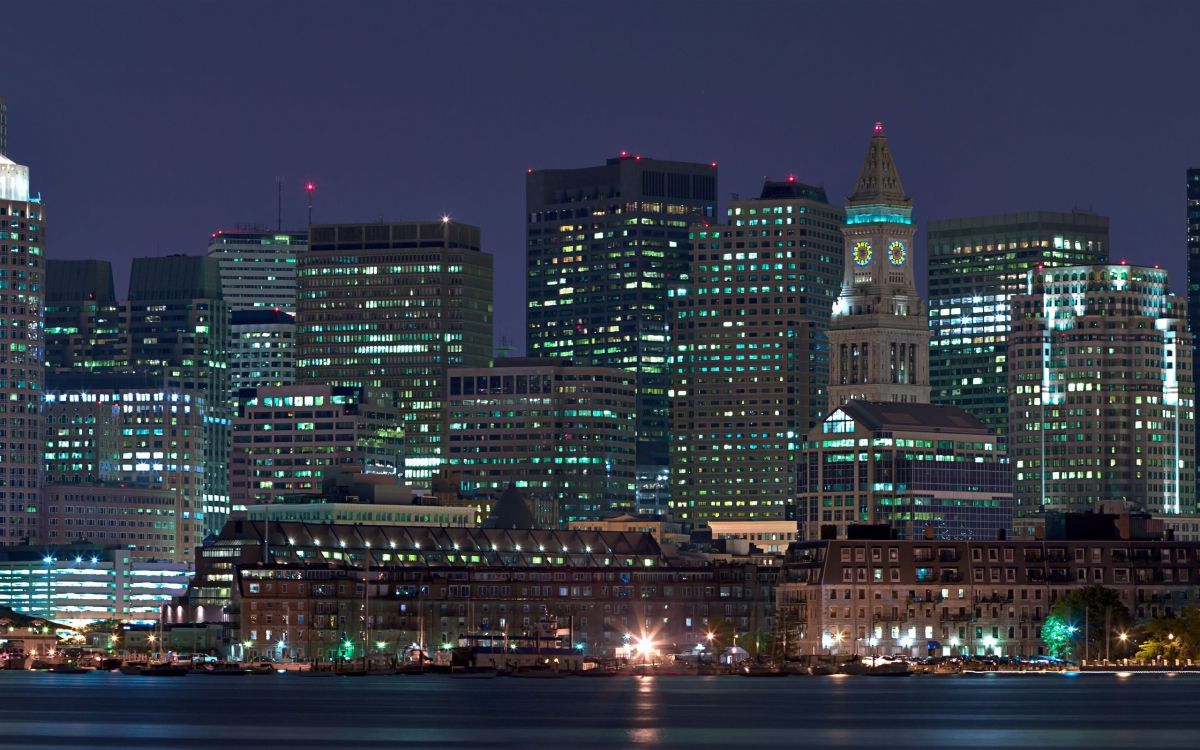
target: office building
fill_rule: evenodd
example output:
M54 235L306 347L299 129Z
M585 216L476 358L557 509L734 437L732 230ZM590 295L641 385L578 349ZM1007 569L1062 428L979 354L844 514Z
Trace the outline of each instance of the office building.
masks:
M842 210L829 204L824 189L789 180L765 182L760 199L732 201L727 210L727 225L695 224L691 231L692 261L672 292L671 388L668 393L672 406L671 503L675 519L698 525L712 519L783 519L795 506L795 464L802 437L825 416L829 360L828 329L843 270Z
M293 316L281 310L265 309L233 311L230 316L229 367L231 390L236 395L247 389L284 386L294 384L295 336L296 324Z
M1067 213L1039 211L964 218L930 222L928 233L929 263L929 320L933 335L930 346L932 400L936 403L955 405L978 417L1004 441L1008 430L1007 337L1011 323L1010 298L1024 289L1029 270L1108 262L1109 220L1089 211L1077 210Z
M299 385L261 388L239 394L239 412L234 421L230 462L231 498L235 508L279 502L286 497L322 495L324 481L339 471L397 475L401 466L403 443L400 415L390 393L374 388L319 385Z
M261 229L235 229L212 232L208 248L210 254L219 264L222 292L230 311L257 310L277 310L294 314L296 309L298 257L307 248L308 236L305 231L268 231Z
M126 370L129 365L128 305L116 299L111 262L98 260L49 260L46 264L46 304L45 308L46 368L53 372L110 372Z
M1195 385L1185 300L1168 293L1168 273L1162 269L1123 265L1077 266L1029 271L1025 292L1012 299L1013 321L1008 343L1010 450L1014 471L1017 515L1035 518L1047 510L1086 511L1103 501L1124 501L1153 513L1195 515Z
M164 385L154 376L98 374L63 374L50 376L44 396L43 413L46 427L43 460L46 486L55 488L44 496L41 504L48 520L57 517L94 518L112 534L123 528L138 528L130 522L130 515L154 516L173 524L174 541L145 537L132 539L112 538L108 541L124 545L144 543L158 548L164 558L188 560L208 529L205 525L206 421L206 397L198 391ZM174 496L170 512L164 512L160 501L164 493ZM74 506L86 504L101 509L91 516ZM44 510L50 506L70 504L75 510ZM66 542L70 538L40 536L47 541ZM62 523L64 535L79 524ZM55 524L46 524L42 531L49 532ZM72 494L69 504L62 494Z
M637 384L637 459L639 480L656 481L668 465L670 418L669 381L670 289L689 268L689 224L714 220L717 200L717 165L656 160L624 153L600 166L575 169L529 170L526 181L527 233L527 355L571 358L580 365L621 368L635 372Z
M456 367L487 367L492 355L493 298L492 293L493 257L481 250L480 229L448 220L443 221L313 226L310 230L311 246L300 258L297 333L297 382L390 390L401 416L404 438L404 477L413 482L430 482L445 459L445 400L449 369Z
M167 386L194 392L204 398L204 511L210 533L219 529L229 512L229 490L228 467L232 405L228 363L229 313L221 291L219 268L215 259L202 256L173 255L164 257L135 258L132 263L129 291L130 362L132 370L159 378Z
M45 212L40 197L29 194L29 169L0 155L0 221L6 230L0 236L0 339L4 357L0 365L0 462L0 545L15 544L36 534L37 518L30 510L36 508L40 481L41 424L39 412L44 363L43 317Z
M1186 196L1188 264L1187 271L1188 293L1188 319L1189 329L1193 334L1193 362L1199 361L1200 333L1200 167L1187 170L1187 189ZM1197 423L1196 444L1200 446L1200 423ZM1200 466L1198 466L1197 486L1200 487Z
M450 371L448 405L449 423L448 466L464 497L486 496L498 497L514 484L529 504L540 527L555 528L576 520L596 518L633 507L636 445L634 430L635 376L626 370L578 365L567 359L543 358L499 358L493 368L459 368Z
M121 548L130 558L169 561L190 564L194 561L194 548L204 536L202 519L192 517L179 501L180 494L173 488L151 485L148 481L141 485L119 482L79 484L45 484L38 513L40 528L37 540L46 545L83 544Z

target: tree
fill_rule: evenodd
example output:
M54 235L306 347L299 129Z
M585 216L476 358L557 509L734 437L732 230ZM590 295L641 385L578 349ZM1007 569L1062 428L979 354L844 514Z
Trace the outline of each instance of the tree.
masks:
M1190 604L1176 615L1156 617L1144 625L1141 632L1141 638L1136 658L1140 660L1166 659L1171 660L1196 658L1200 653L1200 607Z
M1058 600L1047 617L1042 630L1042 638L1051 654L1059 658L1077 658L1089 655L1093 658L1104 657L1106 645L1116 632L1129 630L1133 624L1132 615L1121 600L1119 592L1099 584L1073 590Z

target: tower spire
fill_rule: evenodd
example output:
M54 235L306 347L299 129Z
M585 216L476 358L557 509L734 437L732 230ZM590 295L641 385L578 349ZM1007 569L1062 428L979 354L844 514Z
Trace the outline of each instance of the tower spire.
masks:
M848 199L848 203L892 204L911 205L911 200L905 192L889 148L883 122L875 122L867 153L854 192Z

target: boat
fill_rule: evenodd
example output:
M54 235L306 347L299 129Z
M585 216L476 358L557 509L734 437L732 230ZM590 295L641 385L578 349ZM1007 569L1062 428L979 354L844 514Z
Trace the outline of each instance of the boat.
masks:
M778 668L761 665L749 665L740 670L740 675L748 677L785 677L789 676L789 672Z
M155 664L141 669L138 673L142 676L175 677L186 676L190 671L187 667L168 664Z
M807 667L807 674L815 676L823 676L835 674L836 672L835 668L831 665L825 664L814 664Z
M210 664L196 671L201 674L220 676L244 676L248 674L247 670L235 664Z
M368 671L365 669L352 669L350 670L342 670L336 671L336 675L344 677L364 677L368 675Z
M146 668L146 664L144 663L127 663L120 666L118 670L120 673L128 675L141 675L142 670Z
M558 671L547 666L535 666L519 668L513 671L510 676L514 678L539 679L547 679L562 678L566 676L566 673Z
M50 672L58 674L82 674L91 670L84 669L74 664L68 663L64 663L60 664L56 664L49 669Z

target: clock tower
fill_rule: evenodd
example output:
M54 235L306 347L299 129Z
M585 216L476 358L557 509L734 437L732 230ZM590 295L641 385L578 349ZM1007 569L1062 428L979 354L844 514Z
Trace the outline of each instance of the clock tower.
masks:
M917 295L914 276L912 202L905 193L892 157L882 123L876 123L856 188L846 202L845 247L845 268L841 292L833 307L829 338L831 353L829 380L829 412L851 399L882 402L929 403L930 394L929 373L929 343L931 335L924 303Z

